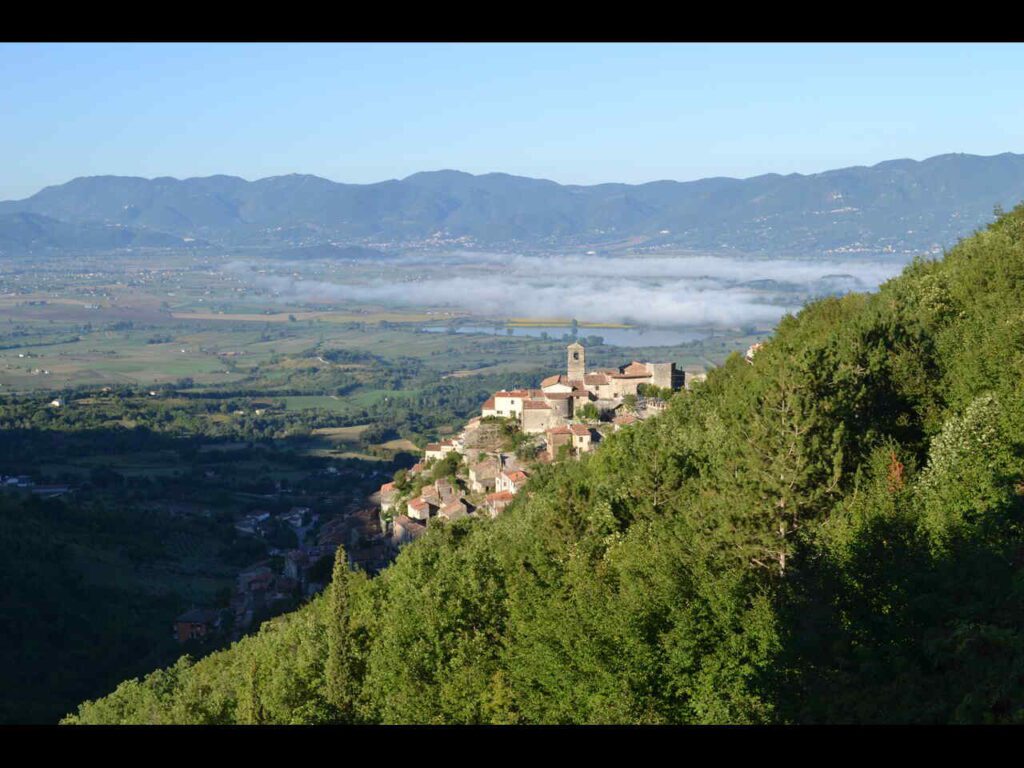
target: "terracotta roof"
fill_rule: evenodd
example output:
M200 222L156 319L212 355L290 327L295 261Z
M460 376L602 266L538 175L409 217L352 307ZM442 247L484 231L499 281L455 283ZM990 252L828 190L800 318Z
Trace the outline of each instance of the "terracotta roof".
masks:
M622 414L614 418L613 423L621 425L628 425L638 421L637 417L631 414Z
M510 501L514 499L514 494L508 491L502 491L487 495L485 499L489 502L495 502Z
M510 473L506 473L506 477L510 480L515 484L519 484L527 481L528 477L524 471L518 470Z
M396 489L396 485L394 482L390 482L384 484L380 486L380 493L386 493L392 491Z
M441 446L437 443L427 443L425 450L428 452L436 452L440 450Z
M526 400L523 404L524 409L529 409L533 410L542 409L550 409L550 405L541 401L537 400Z
M558 374L547 377L541 381L541 387L551 386L555 384L561 383L563 376L562 374Z
M569 434L572 432L568 426L563 425L561 426L554 427L547 430L548 434L556 435L563 434Z
M495 407L495 399L492 397L488 399L483 403L482 409L489 410L493 410Z
M590 429L584 425L578 424L572 424L569 428L572 433L577 436L590 436Z
M584 383L592 385L604 385L609 383L608 376L602 373L592 373L584 375Z
M416 498L418 499L413 499L408 502L408 505L415 509L419 511L425 511L429 510L429 502L422 498Z
M563 392L559 393L545 393L544 397L548 400L563 400L571 398L572 394L568 392Z
M632 363L625 367L622 373L629 374L646 375L650 373L645 364L634 360Z
M520 390L504 391L505 390L494 393L494 398L524 398L529 396L529 392L526 390Z
M465 511L465 504L460 500L454 500L441 507L440 512L444 514L449 514L458 511Z

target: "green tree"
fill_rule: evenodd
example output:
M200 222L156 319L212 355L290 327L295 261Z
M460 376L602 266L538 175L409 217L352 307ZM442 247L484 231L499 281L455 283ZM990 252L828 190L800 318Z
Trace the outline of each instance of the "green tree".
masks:
M338 723L355 723L358 696L361 682L357 651L351 629L350 578L351 574L347 555L343 547L339 546L336 552L328 600L323 603L326 611L325 622L327 626L326 698Z

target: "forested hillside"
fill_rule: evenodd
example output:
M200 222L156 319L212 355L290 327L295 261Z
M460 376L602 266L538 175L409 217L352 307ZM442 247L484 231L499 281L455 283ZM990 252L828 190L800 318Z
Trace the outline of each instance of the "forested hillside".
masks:
M37 214L66 223L124 226L119 238L166 237L166 233L222 245L321 246L339 239L401 242L436 237L469 238L477 244L547 247L618 242L638 237L650 246L735 251L780 256L815 255L831 250L843 252L902 252L948 245L989 217L994 205L1008 206L1024 197L1024 155L1005 153L989 157L959 154L940 155L919 161L904 159L809 174L767 174L746 179L708 178L688 182L658 181L642 184L562 185L552 181L493 173L476 175L450 170L426 172L373 184L345 184L310 175L286 175L251 181L224 175L190 179L89 176L46 188L25 200L0 201L0 246L12 251L37 250L58 240L57 233L26 235L24 222L11 218L5 246L5 214ZM93 230L83 230L80 247L88 246L98 237Z
M226 651L133 680L67 718L71 723L308 723L312 722L501 723L1024 722L1024 207L1019 207L936 262L917 262L874 294L822 300L787 318L749 364L736 354L694 391L675 396L666 414L613 435L592 457L547 467L498 519L434 526L376 579L337 565L331 589L298 612L279 618Z

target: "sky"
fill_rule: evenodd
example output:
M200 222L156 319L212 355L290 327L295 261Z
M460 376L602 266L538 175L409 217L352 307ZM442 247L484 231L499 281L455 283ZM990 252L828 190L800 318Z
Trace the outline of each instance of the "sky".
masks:
M950 151L984 155L1024 151L1024 45L1018 44L236 44L0 44L0 199L19 199L75 177L102 174L187 177L228 174L250 179L305 172L342 182L368 183L446 168L481 173L497 171L576 184L752 176L764 173L808 173L899 158L921 159Z

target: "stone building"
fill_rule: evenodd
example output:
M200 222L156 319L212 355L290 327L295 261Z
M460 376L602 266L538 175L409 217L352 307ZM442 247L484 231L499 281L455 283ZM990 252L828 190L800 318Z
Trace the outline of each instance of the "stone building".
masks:
M486 401L481 410L482 417L493 416L515 419L524 433L531 434L542 434L555 427L563 426L576 417L587 404L593 404L600 411L611 411L628 395L637 396L640 384L646 384L678 390L684 383L683 375L672 362L658 363L633 361L625 367L586 372L585 348L575 341L567 347L567 373L550 376L542 380L540 389L502 390Z

